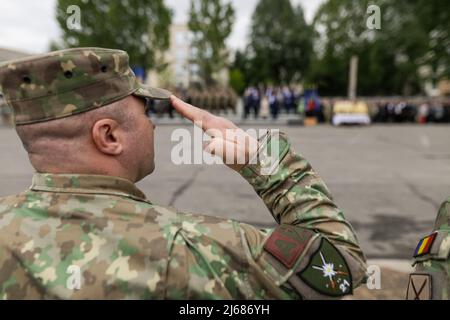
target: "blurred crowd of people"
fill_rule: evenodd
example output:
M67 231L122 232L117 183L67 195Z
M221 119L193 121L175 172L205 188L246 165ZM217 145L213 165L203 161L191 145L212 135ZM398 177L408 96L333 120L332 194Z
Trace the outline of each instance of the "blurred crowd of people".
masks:
M296 88L286 86L282 87L275 87L269 86L264 88L250 87L245 90L243 98L243 103L244 107L243 116L244 119L248 118L252 113L255 118L260 117L264 119L268 118L269 116L276 120L281 112L290 113L296 113L297 111L298 103L301 97L301 92Z
M250 117L266 119L277 119L281 113L296 114L306 117L314 118L320 123L333 123L332 119L341 108L336 107L346 99L338 98L319 97L314 93L302 92L294 87L269 87L261 89L253 87L247 88L242 98L243 106L243 118L246 119ZM357 100L367 106L366 110L371 122L380 123L400 123L404 122L415 123L450 123L450 98L377 98L370 97ZM172 88L173 92L181 98L192 104L217 114L237 113L237 107L238 97L233 90L226 88L217 88L210 90ZM175 114L173 107L167 102L152 101L148 112L161 115L168 114L172 119ZM12 125L12 112L0 95L0 123ZM357 107L354 112L359 112Z
M250 117L267 119L268 118L277 119L281 113L294 113L301 114L307 117L315 117L319 123L327 122L331 123L332 119L336 112L335 108L338 102L345 100L345 98L331 98L323 97L319 98L316 93L312 92L302 91L294 87L273 87L269 86L264 88L250 87L246 89L242 98L244 107L243 114L244 119ZM424 123L432 122L437 123L450 123L450 98L360 98L359 101L367 105L367 112L372 122L385 123L399 123L403 122Z
M238 97L233 90L229 88L219 87L210 88L209 90L193 87L187 89L180 86L177 87L169 88L172 93L187 102L198 107L209 111L216 114L227 114L230 112L237 114L237 105ZM168 114L170 118L174 118L176 113L173 107L168 102L160 101L151 101L150 104L149 112L162 117L164 114Z
M355 106L365 105L366 112L370 118L371 122L380 123L450 123L450 97L446 98L429 98L425 97L417 98L403 98L399 97L387 98L382 98L366 97L355 100ZM331 122L333 117L338 111L336 107L347 99L339 98L325 98L319 98L318 106L319 118L324 117L324 122ZM356 108L354 112L360 112L361 108Z
M222 113L226 114L230 111L236 114L237 110L236 109L238 96L236 94L231 88L215 87L208 90L203 90L195 88L190 88L183 94L180 95L184 97L187 102L200 108L205 109L213 113Z
M439 123L446 123L450 122L450 98L431 98L429 99L414 99L406 100L399 99L375 101L374 103L375 110L372 116L373 122L394 122L398 123L403 122L411 122L426 123L430 122Z

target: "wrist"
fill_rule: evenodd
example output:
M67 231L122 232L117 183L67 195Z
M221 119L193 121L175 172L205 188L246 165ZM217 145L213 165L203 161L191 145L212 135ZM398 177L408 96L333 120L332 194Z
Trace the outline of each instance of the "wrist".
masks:
M240 168L239 173L248 180L260 177L256 180L265 179L278 171L281 161L289 150L290 146L289 142L286 136L278 130L267 130L267 133L258 140L258 146L257 150L250 158L248 163Z

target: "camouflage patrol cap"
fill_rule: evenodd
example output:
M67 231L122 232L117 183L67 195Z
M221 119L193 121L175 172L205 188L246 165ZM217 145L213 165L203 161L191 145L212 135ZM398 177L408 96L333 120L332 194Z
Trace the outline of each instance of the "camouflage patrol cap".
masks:
M161 100L169 99L171 93L165 90L146 86L139 82L129 65L129 56L125 51L100 48L75 48L52 52L44 55L34 56L6 62L0 65L0 91L14 112L14 121L16 125L22 125L53 120L77 114L101 107L124 98L129 95L135 95L140 97Z

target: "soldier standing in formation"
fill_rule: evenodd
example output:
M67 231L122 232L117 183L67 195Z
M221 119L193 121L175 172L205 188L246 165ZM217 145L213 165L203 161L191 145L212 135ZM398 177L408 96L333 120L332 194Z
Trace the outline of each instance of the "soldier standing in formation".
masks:
M408 287L406 295L408 300L450 300L450 198L442 204L440 209L434 226L433 233L421 239L417 245L414 254L414 260L415 272L410 275Z

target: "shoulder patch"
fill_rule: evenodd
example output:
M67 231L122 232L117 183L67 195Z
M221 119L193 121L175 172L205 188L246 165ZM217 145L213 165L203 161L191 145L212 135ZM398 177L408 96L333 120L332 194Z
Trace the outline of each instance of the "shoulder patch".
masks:
M439 247L433 251L437 251L437 258L443 260L447 260L450 256L450 232L446 231L447 232L439 231L438 230L438 235L436 241L436 245Z
M264 245L264 249L272 255L286 267L291 269L305 249L310 240L316 233L307 229L301 229L298 227L285 225L283 226L278 226L272 233Z
M437 234L437 232L432 233L432 234L425 237L420 240L414 252L414 253L413 257L416 258L427 254L431 252L432 247L435 241Z
M351 272L349 267L345 259L339 250L330 242L326 238L322 238L319 248L312 254L308 264L303 270L296 274L310 287L316 291L326 296L339 297L352 294L353 288Z
M406 300L432 300L432 287L431 275L425 274L414 273L410 274L408 286L407 291Z

